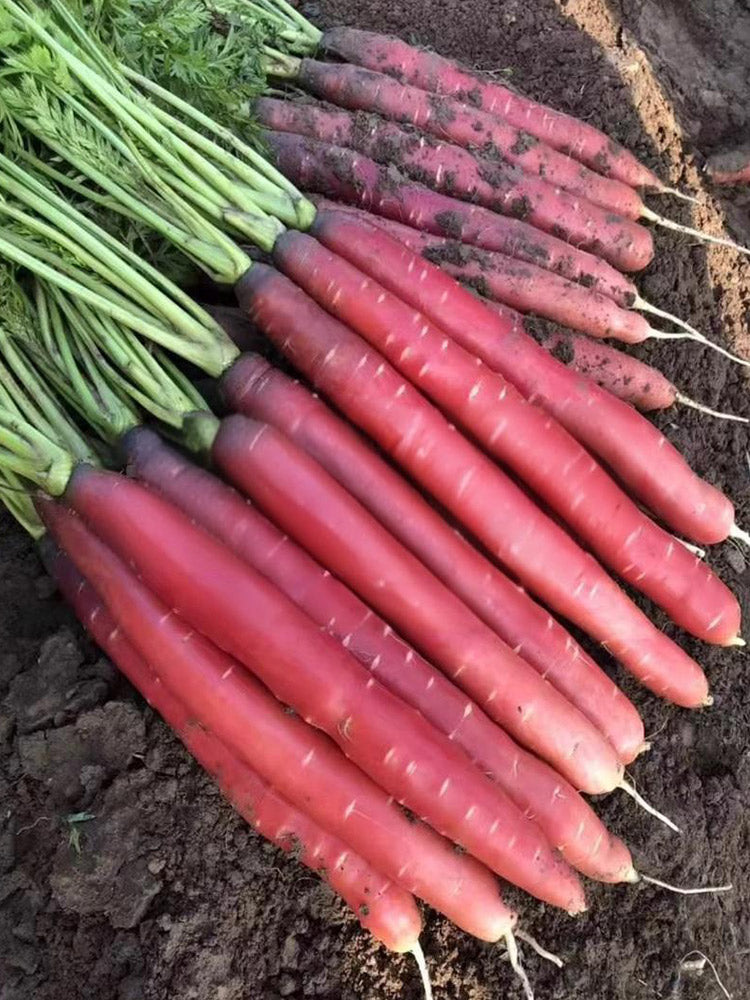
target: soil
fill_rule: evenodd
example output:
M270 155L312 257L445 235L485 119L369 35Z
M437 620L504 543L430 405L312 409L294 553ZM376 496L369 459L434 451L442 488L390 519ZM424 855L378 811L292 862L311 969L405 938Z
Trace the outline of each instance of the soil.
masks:
M0 1000L231 1000L417 998L421 993L411 960L388 955L368 939L323 885L253 837L167 731L84 637L53 591L29 542L5 519L1 519L0 541ZM601 127L635 151L672 183L701 194L699 207L653 198L670 215L750 242L748 191L712 191L703 184L701 166L710 154L739 145L750 121L750 11L745 0L500 0L385 0L381 4L327 0L305 8L321 25L346 22L400 34L465 60ZM732 882L735 890L725 895L680 898L650 887L590 887L590 912L574 920L524 899L523 925L567 962L562 972L526 952L527 966L539 1000L719 1000L724 995L709 968L681 969L682 957L696 949L707 955L735 1000L747 995L750 967L750 697L745 653L712 649L684 640L710 673L716 705L700 714L675 710L625 683L643 711L654 747L632 770L640 788L685 829L678 837L614 795L598 804L611 828L627 839L642 870L685 885ZM660 233L657 261L641 278L645 297L692 320L704 333L748 355L749 270L736 254ZM428 912L423 940L440 1000L481 1000L522 995L500 948L471 941ZM750 525L750 476L747 431L739 425L712 421L684 408L655 418L700 472L725 489L737 504L739 521ZM749 415L746 372L695 344L645 351L689 396ZM747 551L726 543L707 556L749 607Z

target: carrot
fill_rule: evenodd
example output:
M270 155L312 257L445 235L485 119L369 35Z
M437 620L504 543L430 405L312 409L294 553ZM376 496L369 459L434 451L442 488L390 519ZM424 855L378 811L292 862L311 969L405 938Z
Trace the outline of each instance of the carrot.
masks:
M116 475L78 467L71 478L64 498L120 557L131 561L142 580L170 609L247 666L281 702L294 708L308 723L326 732L351 760L384 789L479 860L487 859L497 873L550 903L575 912L583 906L583 894L576 876L564 863L555 858L539 829L523 816L502 791L475 768L461 750L422 718L420 714L382 687L337 641L319 631L312 621L268 581L168 503L140 485ZM235 419L222 427L212 450L215 457L224 433L231 435ZM98 583L85 567L78 566L98 589ZM373 861L386 875L391 873Z
M330 248L439 325L460 344L515 384L527 399L541 403L576 438L613 469L633 494L675 531L702 545L724 541L734 529L734 509L728 497L696 475L678 452L654 426L590 382L584 382L553 359L527 336L520 335L516 327L492 314L480 301L437 268L416 257L384 234L375 232L362 239L360 226L339 213L317 213L316 235ZM416 267L427 272L425 281L411 280Z
M224 474L313 555L353 589L520 742L552 763L567 779L585 791L614 789L622 778L622 768L609 744L588 720L509 648L310 457L270 426L237 415L224 421L211 450L212 458Z
M274 368L264 358L245 354L222 379L221 388L228 405L246 415L276 426L320 463L396 537L411 550L517 653L533 666L606 735L624 763L629 763L643 749L644 729L637 711L612 681L557 622L463 538L406 481L363 442L359 436L310 392Z
M452 428L442 415L394 371L385 359L354 333L323 310L288 279L260 263L251 269L236 288L241 303L264 333L345 415L358 425L419 484L432 495L535 595L601 642L653 691L687 707L705 704L708 684L700 668L640 612L596 563L488 458Z
M748 254L750 250L724 237L711 235L678 223L655 212L647 206L633 187L616 179L597 173L533 134L523 126L517 128L503 115L491 114L471 104L399 82L381 72L353 65L327 64L308 59L299 60L286 59L271 71L283 76L291 76L318 97L353 110L374 111L465 147L480 147L486 155L503 159L615 214L633 220L645 219L657 225ZM671 193L687 200L695 200L671 188L659 186L660 193Z
M623 309L608 297L529 262L520 261L501 253L492 252L431 234L350 206L339 207L319 198L316 203L320 209L342 211L387 233L414 253L439 266L463 284L472 288L485 298L495 299L523 313L532 312L594 337L616 339L630 343L639 343L653 335L654 331L640 313Z
M649 230L629 220L619 218L583 198L577 197L503 160L484 157L459 146L410 131L374 115L333 110L321 105L261 98L254 105L255 115L264 127L306 136L355 150L379 162L399 169L412 178L438 191L525 221L544 231L603 257L621 270L638 270L647 265L653 257L653 241Z
M645 412L669 408L683 398L674 385L657 369L639 359L601 341L568 331L525 326L525 332L530 333L538 344L572 371L589 379L619 399ZM485 300L486 307L499 313L504 320L507 313L499 303Z
M408 44L397 38L345 27L336 27L325 32L321 41L321 50L352 63L389 75L400 81L437 94L449 96L502 119L560 151L573 157L599 173L633 187L652 188L660 192L669 191L652 171L638 161L634 155L593 126L527 98L508 87L485 78L440 55Z
M511 383L445 334L441 328L309 235L287 231L274 245L274 259L282 270L330 312L358 332L393 364L396 369L470 432L482 445L542 498L604 562L666 610L673 620L700 638L723 645L735 643L740 625L740 605L729 589L706 566L640 510L596 461L553 417L527 402ZM412 267L412 280L428 282L430 276L415 255Z
M435 234L503 253L539 266L612 296L634 299L633 286L629 279L603 260L543 232L522 221L499 215L481 206L474 206L404 179L399 175L352 151L288 133L264 132L264 138L281 170L302 188L359 206L389 218Z
M585 875L609 882L632 878L633 863L623 843L609 833L580 795L553 769L519 747L481 709L401 639L351 591L247 503L236 491L166 446L154 432L142 429L130 433L124 441L129 473L154 488L262 573L311 617L317 625L338 639L386 687L420 712L428 721L462 747L477 766L501 785L517 806L535 820L551 844L558 846L564 858ZM617 713L617 701L608 689L605 700L611 711Z
M412 86L402 84L386 75L353 65L325 63L305 58L298 61L289 60L288 65L295 68L294 81L312 94L341 107L378 113L389 119L399 121L460 146L481 149L485 155L505 160L531 174L620 216L638 220L642 212L642 201L634 190L618 181L605 178L540 141L535 137L497 117L452 99L438 96Z
M331 741L285 709L249 673L155 597L118 556L62 504L40 499L37 506L53 538L96 590L127 637L165 685L181 700L188 712L290 803L400 886L434 906L465 931L486 940L497 940L509 930L516 918L501 901L495 879L469 855L461 855L426 826L410 821L375 783L345 757ZM140 487L109 475L107 481L123 486L119 493L133 497ZM105 474L77 471L72 489L76 493L83 479L91 482Z
M202 768L216 781L225 797L253 829L276 846L324 878L333 890L344 899L361 924L388 948L397 952L413 951L418 945L422 919L412 896L375 870L344 843L287 801L251 767L233 753L211 732L197 722L186 707L152 670L118 626L97 594L67 557L58 550L50 551L44 548L45 565L80 621L102 649L177 735Z

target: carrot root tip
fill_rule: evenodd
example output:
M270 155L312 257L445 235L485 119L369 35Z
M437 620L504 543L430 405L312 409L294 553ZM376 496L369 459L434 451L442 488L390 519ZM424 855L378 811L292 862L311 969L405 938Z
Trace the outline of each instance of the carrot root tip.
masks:
M418 940L411 951L418 967L423 987L425 1000L433 1000L433 995L429 972L423 950Z
M521 982L526 1000L534 1000L534 993L528 976L521 963L516 939L513 933L508 931L504 938L507 949L508 957L515 974Z
M564 961L558 956L544 948L531 934L519 928L515 933L515 937L529 945L539 956L560 968L564 968Z
M719 886L691 887L687 888L673 885L664 881L648 875L639 873L638 880L651 884L670 892L682 895L717 894L727 892L733 890L733 884L728 884Z
M730 530L728 537L736 539L743 542L750 547L750 533L749 533L741 528L735 523Z
M701 412L716 418L743 423L750 423L750 418L721 411L717 411L686 396L677 391L675 398L676 402L680 403Z
M681 829L668 817L662 813L644 799L642 795L637 791L635 787L626 780L622 778L619 787L624 791L644 810L677 833L682 833Z
M642 218L662 227L687 235L693 236L702 241L730 248L745 255L750 255L750 248L745 247L725 237L718 237L690 227L682 225L668 218L661 216L644 206L641 212Z
M700 204L700 199L676 188L665 185L651 190L650 193L656 195L669 195L693 204Z

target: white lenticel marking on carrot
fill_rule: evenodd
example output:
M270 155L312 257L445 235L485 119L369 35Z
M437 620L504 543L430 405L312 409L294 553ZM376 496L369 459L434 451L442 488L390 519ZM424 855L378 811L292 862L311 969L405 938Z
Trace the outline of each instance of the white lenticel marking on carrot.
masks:
M381 363L378 367L375 372L375 377L380 377L385 371L386 367L384 363Z
M370 689L376 684L376 680L372 677L369 677L366 684L366 689Z
M472 804L467 811L464 818L466 821L470 821L476 812L476 806Z
M405 772L407 776L413 776L417 769L417 765L416 761L412 760L406 765Z
M473 386L468 395L468 399L471 400L475 399L479 393L481 389L481 382L476 382Z
M407 387L405 383L402 383L398 388L394 394L395 398L400 398L407 391Z
M438 793L438 797L443 797L449 789L451 782L451 778L446 778L441 785L440 789Z
M395 747L391 747L386 753L384 757L383 762L385 765L389 765L395 754Z
M169 609L159 620L159 624L162 625L174 614L173 610Z
M428 679L426 685L426 690L431 690L435 682L435 680L434 675L431 675Z
M222 674L222 680L228 679L232 674L234 670L234 665L230 665Z
M378 295L377 301L376 299L376 304L381 304L385 301L386 297L386 293L383 292Z
M495 700L497 696L497 690L493 689L487 696L484 703L489 703Z
M315 755L315 749L310 749L301 762L303 767L307 767L312 761Z
M456 499L460 499L468 487L476 472L476 468L474 467L465 472L461 478L456 495Z
M508 849L511 850L514 848L517 842L517 835L513 834L510 838L507 845Z
M722 611L711 621L707 627L708 631L712 630L721 622L724 617L724 611Z

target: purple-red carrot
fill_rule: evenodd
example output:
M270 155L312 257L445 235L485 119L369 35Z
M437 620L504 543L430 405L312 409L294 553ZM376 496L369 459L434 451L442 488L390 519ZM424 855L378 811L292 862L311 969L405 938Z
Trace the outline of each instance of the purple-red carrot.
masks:
M432 52L410 45L398 38L346 27L336 27L325 32L320 45L321 50L366 68L390 75L400 81L440 95L447 95L502 119L560 151L573 157L599 173L633 187L643 187L664 190L664 186L655 173L643 164L630 152L591 125L525 97L509 87L475 73L453 61Z
M325 731L365 773L434 828L462 845L478 860L488 859L493 870L548 902L574 912L583 906L583 892L573 871L554 856L540 830L522 815L501 789L475 768L462 750L381 685L335 640L323 632L272 584L162 498L127 478L79 466L70 479L64 498L109 547L132 564L140 578L169 609L166 618L176 615L246 665L283 704L290 705L310 724ZM234 444L238 417L223 424L212 449L215 457L221 441ZM88 568L78 567L100 589ZM391 873L364 854L387 875Z
M199 764L218 784L223 794L252 829L323 878L349 906L361 924L389 949L398 952L412 951L417 944L421 930L421 918L413 897L377 871L340 839L330 834L306 814L295 808L252 768L228 749L217 736L199 722L173 692L162 682L128 639L97 594L62 551L45 552L45 565L82 624L102 649L181 740Z
M356 592L440 668L518 741L545 759L578 788L588 792L611 790L620 783L623 769L612 748L595 727L475 615L318 464L274 428L240 415L224 420L210 453L223 474L259 505L281 527Z
M636 302L636 292L631 281L604 260L520 221L436 192L420 184L410 181L354 151L288 133L265 131L263 136L279 167L298 187L355 205L418 229L501 253L534 264L628 304Z
M526 171L587 200L617 215L636 220L642 215L643 204L637 192L621 182L604 177L554 149L530 134L501 119L456 100L431 94L416 87L402 84L387 75L352 65L325 63L309 59L301 59L296 74L296 82L318 97L345 108L375 112L461 146L481 149L488 155L502 158Z
M677 389L658 369L616 348L583 335L561 330L538 329L531 332L536 342L570 370L592 381L615 397L645 412L668 408L678 402L680 395ZM489 310L497 311L504 321L507 317L507 309L498 303L488 300L484 303ZM529 333L528 325L523 332Z
M425 718L464 749L477 766L500 784L520 809L530 815L568 862L587 876L608 882L632 878L633 864L626 847L608 831L582 797L555 770L522 749L457 687L428 663L348 589L228 485L165 445L155 432L141 428L129 433L124 442L130 474L149 484L261 572L326 631L337 638L385 686L423 714ZM610 699L608 689L602 700L615 715L623 698ZM599 692L602 684L592 686Z
M705 704L708 683L700 667L648 620L613 582L591 556L587 554L488 458L466 439L373 348L331 316L284 276L264 265L254 265L236 288L238 297L258 326L301 372L479 540L535 595L608 647L612 654L654 691L687 707Z
M506 466L550 506L588 547L618 574L665 609L673 620L703 640L725 646L736 642L740 624L740 605L728 587L702 562L645 514L587 451L556 419L528 402L509 380L490 368L415 309L308 234L288 231L277 239L272 256L281 269L332 314L358 332L407 379L480 442L486 451ZM411 277L429 288L432 276L443 277L438 268L427 270L415 254ZM384 240L384 234L346 219L362 243L373 233L379 246ZM395 241L389 241L395 254L401 249ZM317 233L317 221L309 232Z
M628 763L644 748L644 726L634 706L561 625L448 524L397 471L375 453L354 430L309 391L258 356L244 355L221 380L222 392L228 404L237 411L277 427L312 456L390 530L511 647L573 703L609 738L623 763Z
M590 382L569 371L512 324L492 313L474 296L438 268L420 258L374 227L366 240L361 237L361 225L339 213L319 212L315 224L318 238L334 251L424 314L469 351L511 381L529 401L540 403L576 438L613 469L632 494L674 530L699 544L711 544L726 540L734 525L734 506L722 492L696 475L681 455L650 422ZM413 280L413 274L425 272L426 280Z
M652 336L652 328L641 313L619 307L611 298L531 263L431 234L351 206L333 206L324 199L315 199L320 208L344 212L387 233L414 253L439 266L463 284L469 286L484 297L497 300L523 313L534 313L594 337L615 339L629 343L639 343Z
M346 843L384 875L439 910L467 932L488 941L499 940L513 925L515 917L501 901L495 878L469 855L462 855L426 826L409 820L383 790L343 755L328 738L288 711L236 661L195 630L150 591L132 570L65 505L41 498L36 502L49 532L99 594L119 626L143 658L192 715L296 808ZM77 492L85 478L87 485L103 486L102 474L78 470L72 492ZM126 510L141 487L113 476L107 484L122 483ZM162 531L152 545L149 558L157 557L170 533ZM98 489L94 502L100 511L114 499ZM126 545L129 559L139 545L137 531ZM137 519L145 512L136 501L131 509Z
M435 190L521 220L602 257L623 271L638 270L647 265L653 257L653 238L644 226L612 214L582 197L578 197L501 159L492 159L429 135L419 134L372 114L335 110L308 102L294 102L261 97L253 108L258 119L265 128L303 135L338 146L350 148L398 170Z

